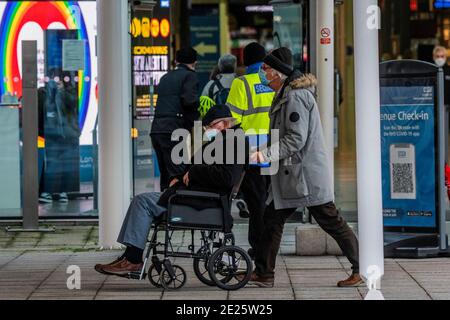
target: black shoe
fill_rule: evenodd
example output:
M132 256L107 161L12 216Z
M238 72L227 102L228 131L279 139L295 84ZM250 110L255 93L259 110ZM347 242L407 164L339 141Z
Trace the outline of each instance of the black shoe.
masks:
M236 205L239 210L239 216L244 219L246 219L250 218L250 213L247 207L247 204L242 200L238 200L238 201L236 204Z

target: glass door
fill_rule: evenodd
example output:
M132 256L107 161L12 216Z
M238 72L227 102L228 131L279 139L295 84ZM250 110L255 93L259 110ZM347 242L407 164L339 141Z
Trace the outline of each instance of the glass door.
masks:
M160 191L159 172L157 158L151 143L150 133L152 122L154 117L157 99L157 88L161 78L171 69L171 44L170 40L171 30L170 8L171 2L159 1L154 4L142 4L131 7L131 26L130 31L132 39L131 46L132 52L131 59L132 73L133 129L133 195L147 192Z
M3 61L0 71L2 103L7 105L9 100L19 102L20 108L37 108L38 136L37 146L38 150L39 218L95 218L97 214L95 203L96 171L96 144L95 137L97 109L96 14L96 1L1 1L0 6L1 57ZM22 67L23 60L22 41L36 41L37 47L36 99L36 104L21 105L23 93L22 82L28 69ZM8 127L2 126L1 130L10 132L7 141L2 142L11 145L17 136L14 130L17 117L14 104L1 113L2 121L8 123ZM9 148L9 160L0 160L0 170L6 170L17 157L17 148ZM21 211L9 209L0 213L0 218L15 217L20 218ZM15 186L12 190L17 207L17 194L21 201L21 206L29 199L24 199L20 189ZM27 183L27 179L20 170L18 182ZM22 140L25 123L19 129L19 140ZM23 168L25 159L21 159L19 167ZM19 141L19 156L21 151Z
M309 32L309 10L307 1L299 3L294 3L291 1L281 1L278 0L270 2L274 5L274 42L275 48L283 47L287 47L292 50L294 57L295 67L305 72L310 71L309 42L308 36Z
M21 212L21 195L20 144L20 121L19 117L20 111L20 105L17 99L8 94L1 97L0 110L0 188L0 217L20 216Z

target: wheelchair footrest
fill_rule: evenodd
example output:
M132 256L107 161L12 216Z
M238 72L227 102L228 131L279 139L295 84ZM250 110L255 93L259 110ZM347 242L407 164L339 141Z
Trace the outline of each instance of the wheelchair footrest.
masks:
M137 272L129 272L126 277L126 278L134 280L141 280L141 272L139 271L135 271ZM146 276L144 273L143 278L147 277Z

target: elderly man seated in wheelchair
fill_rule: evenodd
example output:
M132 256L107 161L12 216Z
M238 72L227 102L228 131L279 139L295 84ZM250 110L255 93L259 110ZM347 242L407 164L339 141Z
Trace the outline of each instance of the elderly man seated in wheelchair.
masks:
M228 107L224 105L217 105L212 108L204 118L202 124L206 130L205 135L210 141L205 144L199 152L205 152L221 136L223 149L213 149L225 151L218 157L214 156L215 162L211 164L206 164L203 155L201 164L191 164L182 176L173 178L169 189L162 193L150 193L142 194L134 198L129 208L117 241L127 248L121 257L109 264L99 264L95 266L95 270L103 274L114 275L124 277L133 272L140 272L143 268L143 255L147 244L150 230L156 219L167 212L168 201L178 190L201 191L227 195L231 193L233 188L241 180L246 166L249 153L248 142L244 139L244 161L239 161L243 158L238 154L242 147L238 139L239 133L244 134L239 126L235 126L232 116ZM226 153L230 133L234 140L233 144L234 150L234 161L230 161L230 155Z

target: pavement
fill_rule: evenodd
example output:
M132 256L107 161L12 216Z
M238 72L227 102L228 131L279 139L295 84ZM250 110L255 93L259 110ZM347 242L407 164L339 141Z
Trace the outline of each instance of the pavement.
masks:
M350 265L345 258L332 256L316 257L303 257L295 256L295 228L299 225L294 223L286 226L280 253L277 262L275 287L270 289L246 288L233 292L229 292L203 285L194 276L191 259L175 259L174 263L182 266L187 271L187 283L180 291L166 291L152 287L147 279L142 281L131 280L98 274L92 267L97 263L109 263L120 255L122 251L98 251L98 228L94 226L57 226L56 232L47 234L27 233L10 234L5 232L2 225L0 232L0 299L37 300L41 299L136 300L278 300L362 300L367 292L365 287L342 289L336 287L336 283L350 274ZM382 282L382 292L387 300L450 300L450 259L444 258L423 260L387 259L385 263L385 275ZM247 225L238 223L234 228L237 244L247 250ZM81 289L68 290L68 284L73 283L72 266L79 267ZM189 239L188 234L180 233L174 237L174 247L186 249Z

